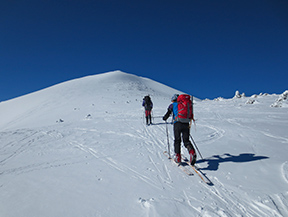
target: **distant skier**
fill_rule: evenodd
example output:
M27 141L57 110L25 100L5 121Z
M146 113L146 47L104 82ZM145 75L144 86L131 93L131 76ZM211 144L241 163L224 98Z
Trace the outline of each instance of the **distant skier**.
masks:
M187 149L189 153L190 157L190 161L191 165L194 165L196 161L196 153L194 148L192 144L189 139L190 131L190 127L189 123L193 118L192 103L189 95L182 95L178 96L180 95L174 94L171 100L173 104L170 104L166 113L163 117L163 120L166 121L172 113L173 117L173 121L174 125L173 124L174 136L174 143L175 159L174 159L176 163L180 163L181 161L181 133L184 145ZM185 109L181 108L180 110L179 108L179 104L185 104L185 102L184 101L180 101L180 96L182 100L186 96L186 100L191 102L187 102L192 105L191 106L187 105ZM182 110L186 112L187 113L185 119L179 117L182 115L183 117ZM187 111L187 108L191 108L189 109Z
M152 100L151 99L149 95L148 95L143 98L143 102L142 105L145 109L146 124L148 125L152 124L152 120L150 119L152 119L151 114L153 106Z

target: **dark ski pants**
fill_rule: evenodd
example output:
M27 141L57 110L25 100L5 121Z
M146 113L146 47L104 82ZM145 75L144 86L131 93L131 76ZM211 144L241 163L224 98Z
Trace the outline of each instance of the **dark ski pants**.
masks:
M149 120L151 125L152 122L151 118L152 120L151 114L151 110L145 110L146 122L147 126L149 124Z
M182 137L184 145L187 148L188 152L192 149L194 149L191 142L190 142L189 138L190 132L189 123L185 123L177 122L175 123L174 124L174 150L176 154L181 154L181 135L182 133Z

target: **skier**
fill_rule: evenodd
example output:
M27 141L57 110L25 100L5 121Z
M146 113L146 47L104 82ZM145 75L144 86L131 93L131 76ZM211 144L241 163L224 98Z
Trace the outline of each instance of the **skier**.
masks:
M152 124L152 120L151 113L153 106L152 100L151 99L149 95L148 95L143 98L143 102L142 105L145 109L146 124L148 125Z
M171 97L172 104L170 104L166 113L163 117L163 120L166 121L172 113L173 120L174 140L174 145L175 159L174 159L176 163L181 163L181 133L184 145L187 149L189 153L190 157L190 165L194 165L196 161L196 153L194 148L192 144L189 139L190 132L190 128L189 123L184 123L179 121L179 119L176 119L178 112L178 104L177 99L179 95L176 94ZM193 118L193 113L192 115L192 120Z

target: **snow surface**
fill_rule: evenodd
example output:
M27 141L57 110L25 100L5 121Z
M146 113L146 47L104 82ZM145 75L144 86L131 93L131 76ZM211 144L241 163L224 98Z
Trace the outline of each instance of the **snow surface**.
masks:
M204 159L198 155L197 165L201 168L201 172L211 181L210 185L205 184L197 175L188 176L162 154L167 148L166 124L162 120L173 94L181 92L149 79L116 71L69 81L20 97L0 103L0 217L78 217L153 216L157 217L194 216L288 216L288 138L287 134L288 112L287 99L281 100L281 107L270 106L279 100L280 95L263 94L230 99L204 100L195 99L194 109L196 124L191 129L191 133ZM143 117L142 98L149 93L154 103L153 118L154 125L146 126ZM174 143L172 125L168 124L170 146ZM182 147L182 153L187 156L187 151Z

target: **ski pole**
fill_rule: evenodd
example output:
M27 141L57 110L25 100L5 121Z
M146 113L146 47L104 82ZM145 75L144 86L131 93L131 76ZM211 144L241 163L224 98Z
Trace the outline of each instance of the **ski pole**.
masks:
M192 94L191 98L192 104L192 121L191 119L192 122L190 124L190 129L193 121L194 122L195 130L196 132L196 122L194 118L194 98Z
M191 139L197 150L203 161L203 158L194 140L192 136L190 135L192 134L189 134Z
M168 130L167 121L165 121L166 125L166 132L167 138L168 150L168 154L170 159L171 159L170 148L169 139Z

